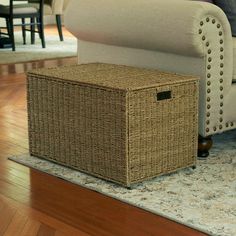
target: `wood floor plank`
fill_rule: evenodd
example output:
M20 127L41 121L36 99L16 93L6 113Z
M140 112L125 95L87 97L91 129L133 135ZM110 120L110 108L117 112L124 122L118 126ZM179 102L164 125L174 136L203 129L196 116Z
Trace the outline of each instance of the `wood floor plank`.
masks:
M21 232L20 236L36 236L40 227L41 223L38 221L30 219L29 218L23 228L22 232Z
M0 235L4 235L4 234L12 220L12 219L14 216L16 212L16 209L13 208L8 206L9 205L5 205L1 210L0 219Z
M27 221L27 217L19 213L19 211L15 211L17 212L15 213L13 218L12 219L5 232L3 235L4 236L12 236L21 235L21 233Z
M52 228L47 225L43 224L41 224L38 231L37 236L55 236L55 234L56 230Z
M36 210L29 206L27 206L11 199L4 196L0 194L0 202L4 202L5 204L10 205L15 209L21 213L19 214L25 215L28 219L28 221L32 221L33 222L28 224L32 225L31 224L40 226L42 224L40 223L46 224L53 228L57 229L59 231L64 233L69 236L72 235L78 236L77 235L87 236L89 235L80 230L62 222L41 212L41 211ZM27 224L25 226L27 229ZM37 223L38 221L39 225ZM77 227L79 227L78 224Z

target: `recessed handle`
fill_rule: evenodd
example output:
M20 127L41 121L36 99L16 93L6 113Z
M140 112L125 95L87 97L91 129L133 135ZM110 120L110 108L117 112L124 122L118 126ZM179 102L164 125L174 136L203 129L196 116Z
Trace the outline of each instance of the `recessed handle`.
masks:
M170 99L172 98L172 94L171 91L161 91L163 92L158 92L156 96L157 100L158 101Z

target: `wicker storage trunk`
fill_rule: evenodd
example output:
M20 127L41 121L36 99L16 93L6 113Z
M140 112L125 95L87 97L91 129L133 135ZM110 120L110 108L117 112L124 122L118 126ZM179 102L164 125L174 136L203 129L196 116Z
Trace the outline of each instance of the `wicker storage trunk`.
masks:
M174 171L178 169L195 165L197 151L198 89L198 80L192 77L160 72L153 70L114 65L96 63L57 68L36 70L28 73L28 106L30 155L41 157L126 186L143 180Z

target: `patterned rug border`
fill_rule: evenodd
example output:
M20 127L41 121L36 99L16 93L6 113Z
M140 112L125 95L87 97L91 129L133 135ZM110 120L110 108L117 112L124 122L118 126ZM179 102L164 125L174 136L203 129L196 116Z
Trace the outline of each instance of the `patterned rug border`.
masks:
M16 159L19 157L17 156L11 156L13 157L8 157L8 159L17 163L34 169L53 176L76 185L78 185L82 187L96 192L112 198L124 203L128 204L146 211L159 216L163 217L180 224L184 225L188 227L210 235L212 235L212 232L208 231L196 226L180 221L182 220L175 219L175 218L164 214L160 212L156 212L145 207L134 203L129 201L130 200L125 200L118 198L118 197L108 193L102 191L97 189L94 187L90 186L86 186L73 180L74 179L69 179L63 176L62 174L50 173L41 167L41 166L37 168L34 166L28 163L27 164L23 161ZM48 163L50 165L56 165L61 167L59 168L64 168L74 172L78 172L82 174L93 178L99 180L97 177L93 176L91 176L85 173L69 167L49 161L45 160L45 159L33 156L29 156L32 158L40 160L42 162ZM109 181L104 180L100 180L101 181L111 185L117 185ZM131 191L135 188L135 184L134 184L132 189L128 189L124 187L120 186L118 186L127 190ZM25 155L29 155L27 152ZM178 172L182 170L177 171ZM21 156L23 155L18 155Z

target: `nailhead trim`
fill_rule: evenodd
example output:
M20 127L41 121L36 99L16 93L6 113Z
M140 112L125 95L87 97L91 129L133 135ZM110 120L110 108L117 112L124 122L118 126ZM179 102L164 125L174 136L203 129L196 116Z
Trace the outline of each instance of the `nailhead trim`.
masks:
M213 61L213 58L209 56L212 52L211 48L210 50L209 48L207 51L208 56L207 61L208 59L208 63L210 63ZM223 69L224 65L223 61L221 64L220 62L220 68L222 68L219 73L221 77L224 73ZM220 102L220 106L221 108L219 111L220 115L224 114L223 113L223 108L222 110L223 104L223 102ZM219 30L218 33L219 37L223 35L223 31L221 30ZM219 42L221 45L225 42L224 41L221 37L219 40ZM208 88L211 84L211 81L207 79L207 83L206 81ZM212 78L211 77L211 73L207 73L206 75L208 79ZM204 35L201 37L202 41L205 41L206 40L206 36ZM205 43L206 47L210 47L210 43L208 41ZM211 109L211 105L209 104L207 104L206 108L209 110ZM216 22L217 21L213 18L211 21L212 24L215 24ZM220 60L224 60L224 56L222 53L220 56ZM219 78L219 83L222 84L223 82L223 78ZM221 28L221 24L217 23L216 26L219 29ZM210 120L207 119L206 121L206 125L208 125L210 124ZM206 17L206 22L210 22L210 17ZM222 46L220 48L220 52L222 52L224 51L224 47ZM208 71L209 70L212 68L210 64L209 64L207 66ZM208 103L211 101L211 97L207 97L207 101ZM222 124L223 120L223 117L219 117L219 120ZM210 92L211 94L211 90L209 87L206 92L209 94ZM199 26L203 26L205 22L201 21ZM203 33L203 29L199 29L199 34L201 34ZM206 132L208 132L210 131L210 127L206 127ZM223 91L223 86L219 86L219 90L222 91ZM210 117L210 112L207 112L205 116ZM220 96L221 101L224 97L222 93ZM224 128L223 127L220 123L219 128L220 129ZM215 132L217 129L216 125L213 129ZM224 124L227 126L228 123ZM233 125L231 121L231 126Z

